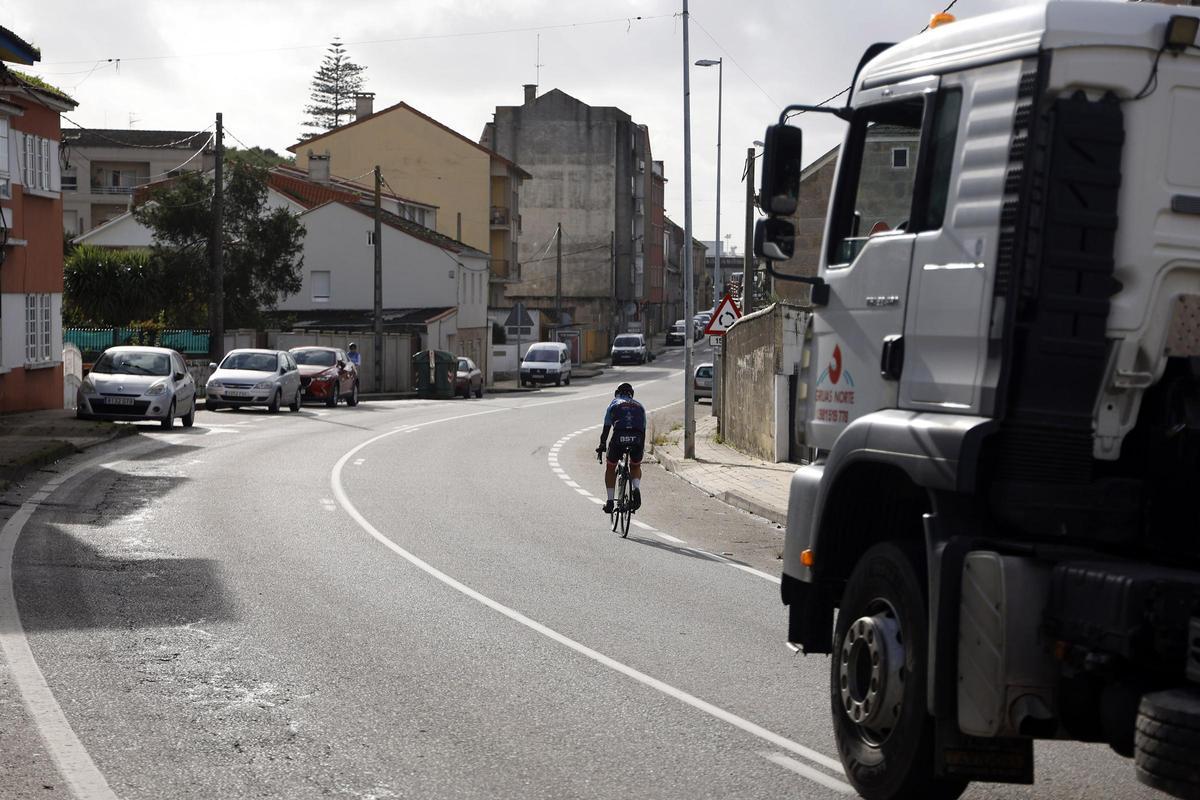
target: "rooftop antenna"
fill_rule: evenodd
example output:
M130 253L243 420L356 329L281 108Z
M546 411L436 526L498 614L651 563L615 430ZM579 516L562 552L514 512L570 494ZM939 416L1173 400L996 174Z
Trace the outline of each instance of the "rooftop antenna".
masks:
M133 112L128 112L128 124L130 129L134 129L133 128L135 124L141 121Z
M537 47L535 61L535 83L540 86L540 69L543 65L540 61L540 32L537 36Z

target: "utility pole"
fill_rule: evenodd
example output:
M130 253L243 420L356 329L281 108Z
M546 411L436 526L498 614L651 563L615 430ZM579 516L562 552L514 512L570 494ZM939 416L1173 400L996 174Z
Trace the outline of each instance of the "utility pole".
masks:
M374 169L375 186L374 199L374 297L374 388L376 393L383 392L383 333L382 268L382 205L381 201L382 179L380 166L376 165Z
M693 337L690 327L693 323L694 310L693 276L691 156L690 105L690 66L688 33L689 25L688 0L682 0L683 73L684 117L683 127L684 145L684 200L685 204L684 257L684 316L686 332L685 341L684 386L684 458L695 459L695 427L693 371Z
M210 316L210 358L217 363L224 354L224 317L223 254L223 113L217 112L215 122L215 137L214 190L212 204L212 229L209 246L211 278Z
M562 323L561 311L562 291L562 226L560 221L557 225L556 238L556 273L555 300L556 324L561 325Z
M754 302L755 278L756 261L753 254L754 202L755 158L754 146L747 149L747 158L745 172L746 191L745 216L745 236L743 274L743 315L752 312Z

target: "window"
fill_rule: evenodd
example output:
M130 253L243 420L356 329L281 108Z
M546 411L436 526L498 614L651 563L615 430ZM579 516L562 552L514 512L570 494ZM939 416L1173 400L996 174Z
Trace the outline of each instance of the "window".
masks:
M846 168L841 174L832 213L828 260L831 265L846 265L852 261L871 236L909 229L915 185L915 170L890 168L894 163L896 149L913 150L920 137L925 105L923 97L863 109L856 114L845 145Z
M23 184L28 188L36 188L36 137L29 134L22 135L23 149Z
M892 167L895 169L907 169L909 165L909 149L905 147L892 148Z
M39 189L48 191L52 189L51 178L51 153L50 140L38 137L38 187Z
M924 208L914 214L915 231L934 230L942 227L946 210L951 177L954 165L954 154L962 100L961 88L944 91L938 97L927 144L931 151L927 159L928 179L928 190Z
M312 295L313 302L329 302L331 295L331 273L327 270L313 270L311 273Z
M51 294L26 294L25 342L26 346L25 361L30 364L51 362L52 325L51 318Z

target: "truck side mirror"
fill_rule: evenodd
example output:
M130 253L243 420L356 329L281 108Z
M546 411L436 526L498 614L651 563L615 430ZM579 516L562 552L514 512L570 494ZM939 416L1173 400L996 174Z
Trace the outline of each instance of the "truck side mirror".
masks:
M794 256L795 225L788 219L769 218L756 222L754 241L754 254L758 257L773 261L785 261L790 259Z
M801 175L803 167L802 158L802 146L803 134L801 129L784 124L768 126L764 140L763 170L760 197L760 208L769 216L791 216L797 209Z

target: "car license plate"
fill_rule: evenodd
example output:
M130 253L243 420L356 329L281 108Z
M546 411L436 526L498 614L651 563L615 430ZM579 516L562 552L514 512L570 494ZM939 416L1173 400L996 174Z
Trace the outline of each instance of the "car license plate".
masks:
M110 397L105 399L107 403L113 405L126 405L131 406L135 403L135 399L130 397Z
M251 396L250 392L246 390L227 389L222 392L226 397L241 398L246 398Z

